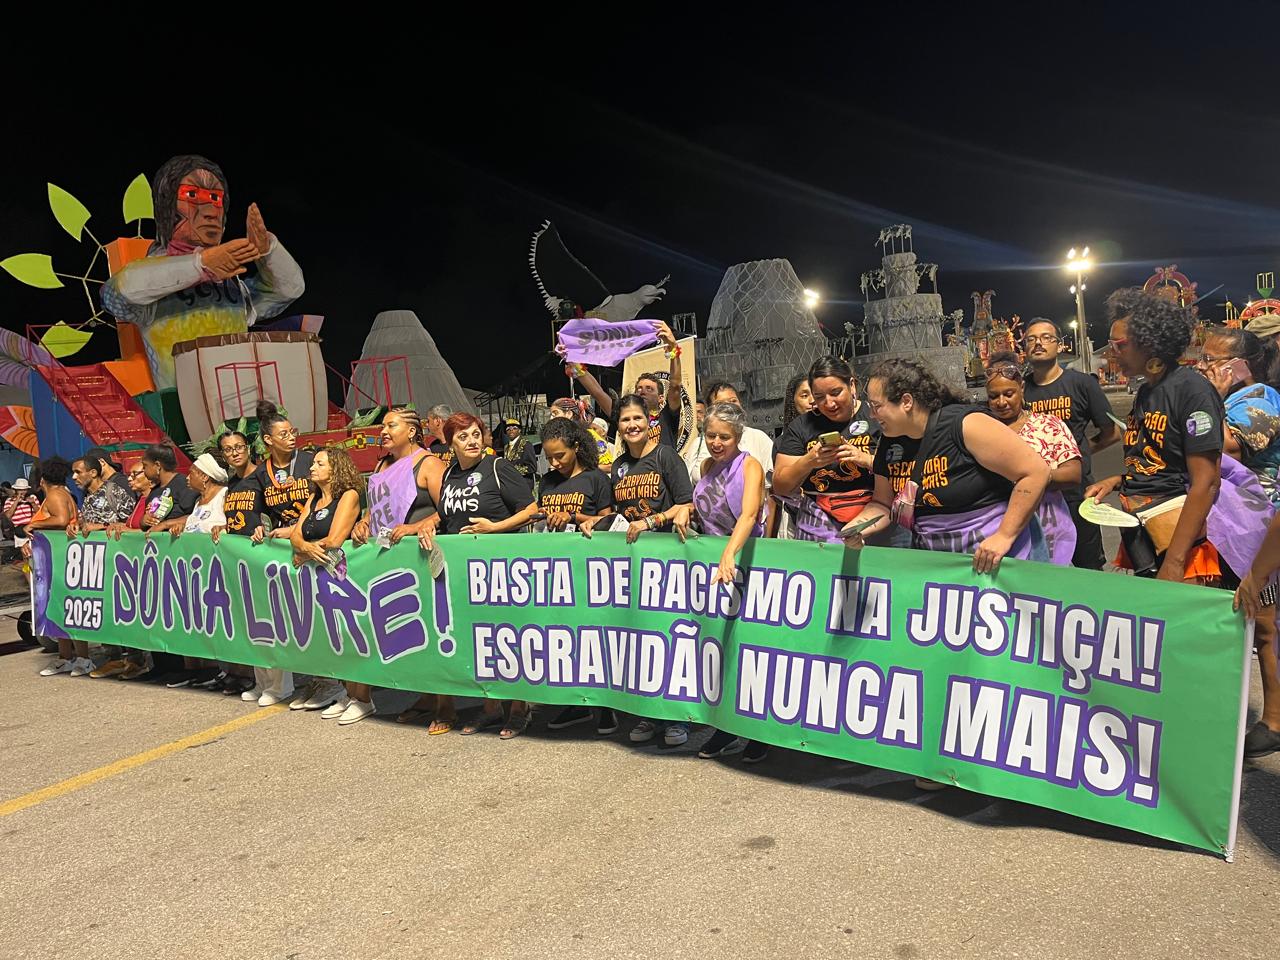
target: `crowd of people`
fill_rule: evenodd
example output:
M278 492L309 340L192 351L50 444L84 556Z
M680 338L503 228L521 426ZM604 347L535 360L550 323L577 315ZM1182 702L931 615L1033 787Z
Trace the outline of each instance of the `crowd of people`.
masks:
M660 327L671 369L641 376L628 394L605 389L590 371L571 363L566 371L586 395L554 400L540 435L544 472L518 421L499 423L499 447L488 425L473 414L431 406L424 420L410 407L392 407L381 420L381 461L366 481L342 448L301 451L289 419L266 403L258 412L258 441L238 431L223 432L182 477L171 448L152 446L126 477L102 449L69 463L56 457L41 461L28 491L17 484L3 511L23 537L35 530L184 535L288 539L295 563L341 567L348 547L416 538L429 557L438 534L504 534L535 530L585 535L606 529L625 533L628 542L697 531L726 538L714 578L732 582L742 548L751 538L772 537L968 554L978 573L994 572L1007 557L1101 570L1107 564L1100 530L1080 509L1113 494L1140 525L1124 528L1113 567L1142 576L1236 590L1235 604L1257 620L1255 640L1265 699L1264 712L1245 740L1247 757L1280 751L1280 680L1276 675L1274 578L1280 566L1280 528L1270 524L1280 493L1280 352L1274 339L1238 329L1215 329L1192 358L1193 322L1187 311L1167 299L1126 288L1109 297L1110 349L1126 376L1142 381L1126 424L1117 419L1096 378L1059 364L1060 331L1047 319L1027 325L1021 353L991 356L986 373L986 405L953 393L922 362L884 359L861 386L842 358L821 357L788 385L781 435L775 439L748 425L734 384L713 383L699 399L683 396L679 346L668 328ZM265 706L281 702L345 725L375 714L374 691L364 685L317 677L297 688L290 673L132 651L122 636L97 665L82 641L60 641L57 658L40 673L142 680L163 671L168 687L201 686ZM486 699L478 715L462 724L452 697L425 690L398 722L430 721L429 734L498 732L509 740L527 731L535 705ZM556 711L549 729L591 724L605 737L620 727L615 711L575 706ZM633 742L687 743L689 724L636 717L628 737ZM713 730L698 755L711 758L741 751L747 763L764 759L768 746ZM1124 470L1114 477L1093 476L1093 455L1122 442ZM67 490L69 476L83 493L79 505Z

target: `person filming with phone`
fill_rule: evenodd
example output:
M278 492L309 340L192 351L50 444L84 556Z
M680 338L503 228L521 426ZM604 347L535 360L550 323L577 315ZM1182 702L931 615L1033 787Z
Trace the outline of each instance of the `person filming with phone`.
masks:
M871 471L879 429L868 406L858 398L853 373L847 362L832 355L818 359L809 370L814 407L790 421L776 447L772 494L795 504L795 539L839 544L841 528L856 518L871 500L875 482Z

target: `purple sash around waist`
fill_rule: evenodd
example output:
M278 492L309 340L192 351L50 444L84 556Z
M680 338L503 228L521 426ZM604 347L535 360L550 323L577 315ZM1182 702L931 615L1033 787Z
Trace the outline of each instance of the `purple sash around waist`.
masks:
M1069 507L1062 494L1057 491L1046 491L1036 512L1036 516L1044 535L1049 555L1049 562L1064 566L1071 566L1077 541L1077 533Z
M800 541L838 543L842 542L839 536L841 525L817 505L816 500L802 493L798 497L784 499L783 503L793 510L794 523L793 530L793 538Z
M999 503L963 513L916 515L913 532L913 546L917 549L924 549L961 554L972 554L983 540L997 532L1007 509L1007 503ZM1032 522L1020 534L1006 556L1013 559L1041 559L1034 556L1038 524Z

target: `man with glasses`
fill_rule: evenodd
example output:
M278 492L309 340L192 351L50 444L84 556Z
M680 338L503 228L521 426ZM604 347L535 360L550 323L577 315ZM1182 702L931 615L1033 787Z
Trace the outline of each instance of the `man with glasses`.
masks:
M1091 455L1121 440L1120 428L1114 420L1111 406L1095 377L1075 370L1064 369L1058 362L1060 347L1060 332L1052 320L1034 317L1025 328L1024 351L1033 371L1025 384L1025 403L1031 412L1056 416L1068 426L1080 449L1084 461L1081 487L1061 491L1067 504L1077 531L1077 542L1072 564L1077 567L1100 570L1105 562L1100 527L1081 518L1078 511L1085 487L1092 483ZM1085 437L1090 423L1100 431L1092 441Z

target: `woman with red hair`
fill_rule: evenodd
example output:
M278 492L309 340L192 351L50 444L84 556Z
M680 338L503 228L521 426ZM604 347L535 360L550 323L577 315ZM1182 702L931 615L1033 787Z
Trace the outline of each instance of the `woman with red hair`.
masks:
M436 514L425 519L418 527L419 539L424 549L434 549L434 534L484 534L516 532L531 522L537 508L530 481L520 474L512 463L487 451L483 439L484 425L478 417L468 413L455 413L444 422L444 441L449 445L452 459L440 482ZM499 734L502 739L514 739L526 730L531 717L529 703L512 700L509 715ZM486 698L481 716L464 726L460 734L471 735L503 722L503 703ZM438 716L445 713L446 698L441 696Z

